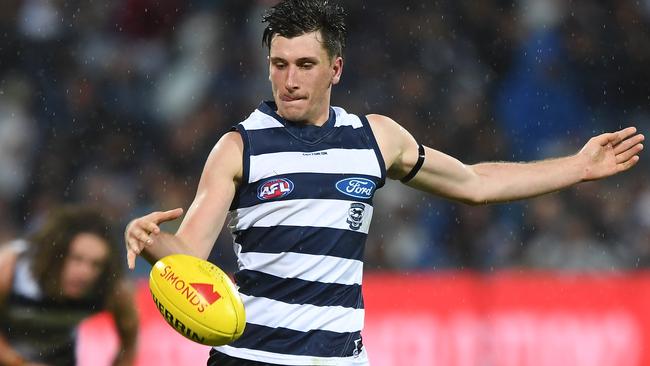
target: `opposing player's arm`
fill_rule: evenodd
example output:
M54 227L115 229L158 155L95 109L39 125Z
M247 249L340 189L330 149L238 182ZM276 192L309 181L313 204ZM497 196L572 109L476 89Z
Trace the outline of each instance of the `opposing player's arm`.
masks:
M616 132L603 134L593 138L575 155L554 159L526 163L492 162L467 165L450 156L431 148L425 147L425 158L420 171L406 184L423 191L471 204L480 204L510 201L539 195L558 190L582 181L600 179L629 169L638 162L644 136L636 133L634 126ZM390 178L401 179L409 174L418 161L418 144L411 134L390 118L378 115L369 115L369 120L383 155Z
M17 254L15 250L9 245L5 245L0 248L0 310L4 307L6 298L11 288L11 284L13 279L13 276L15 265L17 258Z
M6 299L10 291L13 278L17 253L9 246L0 247L0 321L2 320L1 317L5 310ZM0 334L0 365L18 365L22 364L26 361L10 346L5 337Z
M194 200L187 212L176 234L162 232L159 227L160 223L178 218L182 215L182 208L163 212L155 212L132 221L127 226L125 233L125 239L127 247L127 258L130 269L134 267L136 255L142 254L148 261L152 263L167 255L179 253L193 255L206 260L221 230L238 184L241 179L243 170L242 158L243 154L243 142L239 133L235 132L229 132L220 139L211 152L204 167Z
M122 281L116 287L114 292L109 299L107 308L113 317L120 343L118 351L113 362L113 366L122 366L133 365L135 362L138 327L138 316L135 307L132 284Z

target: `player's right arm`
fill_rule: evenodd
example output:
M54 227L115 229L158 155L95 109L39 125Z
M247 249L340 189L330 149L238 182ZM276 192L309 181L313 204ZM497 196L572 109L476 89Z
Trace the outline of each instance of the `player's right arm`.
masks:
M209 155L203 170L195 198L176 233L172 234L161 231L159 225L163 222L173 220L181 216L184 211L180 208L163 212L154 212L148 215L132 220L126 227L125 234L127 257L129 268L134 269L136 256L142 254L151 264L169 254L189 254L203 259L207 258L221 230L237 187L242 177L243 169L243 140L238 132L228 132L217 143Z

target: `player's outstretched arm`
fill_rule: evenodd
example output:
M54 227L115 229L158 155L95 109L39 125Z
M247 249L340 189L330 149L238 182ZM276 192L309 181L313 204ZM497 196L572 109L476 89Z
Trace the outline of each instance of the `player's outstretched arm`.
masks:
M155 212L131 221L127 226L125 232L125 238L129 268L134 269L136 256L141 255L152 264L159 259L167 255L180 253L196 256L203 259L207 258L218 235L223 225L230 205L242 176L243 166L242 162L243 150L243 142L238 132L229 132L220 139L211 152L205 164L195 197L176 234L167 233L160 230L159 226L162 222L173 220L181 216L184 211L180 208L163 212Z
M638 162L644 136L637 133L636 128L630 127L616 132L603 134L590 139L580 151L574 155L560 158L526 163L492 162L467 165L448 155L425 146L425 157L423 165L415 177L408 182L409 186L437 195L471 204L480 204L509 201L531 197L555 191L583 181L601 179L628 170ZM399 179L407 175L415 165L418 159L418 149L416 140L397 123L386 117L377 115L370 115L368 117L385 159L389 177Z

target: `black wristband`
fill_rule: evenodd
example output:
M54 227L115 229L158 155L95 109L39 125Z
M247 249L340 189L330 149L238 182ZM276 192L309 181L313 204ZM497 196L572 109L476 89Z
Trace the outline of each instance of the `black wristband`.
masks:
M418 159L415 165L409 173L399 181L403 182L401 183L406 183L412 179L418 172L421 168L423 164L425 157L425 152L424 147L422 144L418 144L418 155L419 153Z

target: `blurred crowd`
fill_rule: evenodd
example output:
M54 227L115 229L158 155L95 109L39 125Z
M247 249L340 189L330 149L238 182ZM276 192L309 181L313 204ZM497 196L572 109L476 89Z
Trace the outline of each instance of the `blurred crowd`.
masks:
M85 0L6 0L0 18L0 243L34 230L46 211L63 202L86 202L100 206L115 223L116 239L129 219L151 211L190 206L208 151L223 133L247 116L263 99L271 99L266 53L261 43L261 14L274 1L148 0L91 1ZM421 142L469 163L500 160L528 161L575 153L591 136L633 124L648 136L650 123L650 1L531 0L427 1L343 1L348 11L349 34L342 83L334 88L333 102L356 114L383 113L402 123ZM517 268L563 269L577 271L636 269L650 266L650 156L644 152L639 166L623 175L603 181L582 184L562 192L517 203L472 207L424 195L392 181L376 195L374 218L366 249L367 269L410 271L459 268L486 271ZM224 233L216 243L212 258L228 270L235 266L230 237Z

